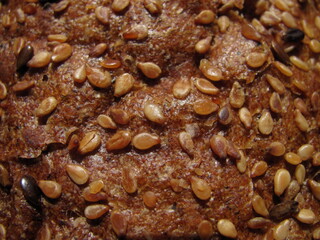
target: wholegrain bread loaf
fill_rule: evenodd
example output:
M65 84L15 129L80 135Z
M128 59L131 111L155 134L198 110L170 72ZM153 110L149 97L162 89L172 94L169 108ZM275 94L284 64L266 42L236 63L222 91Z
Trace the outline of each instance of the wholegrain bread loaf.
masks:
M320 6L317 0L215 0L77 0L48 1L44 0L9 0L0 2L0 239L226 239L270 239L283 240L320 239L320 171L320 114L320 58Z

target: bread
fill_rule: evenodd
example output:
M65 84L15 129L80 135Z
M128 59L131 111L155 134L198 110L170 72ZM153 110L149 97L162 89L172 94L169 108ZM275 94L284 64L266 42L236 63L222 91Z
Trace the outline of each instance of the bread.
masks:
M320 122L319 79L320 25L318 1L278 0L271 1L147 0L80 0L76 1L10 0L1 3L0 46L0 117L0 161L0 239L223 239L227 237L239 239L319 239L320 188L319 169L320 148L319 127Z

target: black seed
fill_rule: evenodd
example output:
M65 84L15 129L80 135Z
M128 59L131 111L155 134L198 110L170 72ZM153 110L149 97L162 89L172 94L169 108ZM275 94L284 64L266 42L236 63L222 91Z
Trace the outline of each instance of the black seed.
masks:
M35 206L39 206L40 204L41 191L40 190L35 179L32 176L26 175L25 176L21 178L20 184L23 191L24 196L26 200L30 203Z
M272 51L274 55L275 58L283 63L288 64L290 63L290 60L288 54L284 51L284 47L279 45L277 42L273 41L272 42L271 47L272 45Z
M304 36L304 32L302 32L302 31L298 29L290 28L284 35L282 38L285 42L299 42L303 40Z
M21 50L17 58L17 60L16 69L19 70L27 64L29 60L33 57L34 53L33 47L31 45L27 45Z
M275 220L279 221L283 219L291 217L293 214L297 213L299 203L295 201L287 201L276 205L271 208L270 213L270 217Z

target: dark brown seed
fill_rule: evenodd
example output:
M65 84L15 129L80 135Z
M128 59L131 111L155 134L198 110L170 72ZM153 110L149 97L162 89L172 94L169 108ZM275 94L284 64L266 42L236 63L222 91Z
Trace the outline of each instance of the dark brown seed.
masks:
M294 201L287 201L276 205L271 208L269 213L271 218L278 221L291 217L293 214L297 213L298 207L298 202Z
M120 237L125 235L127 231L128 222L127 217L123 214L119 212L115 211L111 213L110 219L112 228L116 234L116 235Z
M41 192L37 184L37 182L32 176L26 175L25 176L21 178L20 183L25 199L30 203L35 206L41 205L40 204L40 202Z
M227 157L227 152L229 145L229 144L225 137L218 135L214 135L210 140L210 144L213 151L219 158L224 159Z
M128 124L130 120L130 115L129 117L128 113L121 109L113 108L112 110L111 108L110 114L112 118L115 122L119 124L124 125Z
M271 45L273 47L271 48L276 59L278 59L280 62L288 64L289 62L290 64L290 60L288 54L285 52L283 47L278 44L278 43L273 41Z
M35 83L33 80L29 81L25 81L27 80L19 82L14 85L13 84L12 90L15 92L20 92L28 90L33 87L34 87Z
M231 109L227 106L225 106L221 108L218 113L219 121L220 123L224 125L229 125L227 124L231 123L233 117L232 114Z
M34 54L34 52L33 47L31 45L27 45L21 50L17 57L17 60L16 69L19 70L28 63L29 59L30 61Z
M234 142L228 141L227 154L228 155L232 158L236 159L240 159L241 157L239 150L237 149L233 143Z
M302 41L305 35L304 36L304 32L301 31L301 30L293 28L288 29L287 31L282 38L285 42L298 42Z

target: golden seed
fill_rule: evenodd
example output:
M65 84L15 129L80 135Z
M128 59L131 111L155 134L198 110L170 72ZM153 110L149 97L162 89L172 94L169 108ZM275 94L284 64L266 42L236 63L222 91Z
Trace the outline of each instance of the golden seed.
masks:
M41 51L39 52L33 56L31 60L27 63L28 66L34 68L41 68L46 66L50 63L52 54L46 51Z
M263 229L267 228L272 225L272 222L268 219L261 217L257 217L250 219L247 223L249 228L252 229Z
M2 100L6 98L7 96L7 89L5 85L1 82L0 83L0 100Z
M294 112L294 119L297 126L300 130L304 132L308 131L309 127L309 125L306 119L302 114L300 111L301 110L296 109Z
M257 31L251 24L247 23L243 23L241 29L241 34L246 38L251 40L260 41L261 37L261 35Z
M203 39L202 39L196 43L195 48L196 52L200 53L198 54L203 54L207 52L210 48L211 43L212 39L212 36L209 36L207 37Z
M90 187L86 187L86 189L85 187L82 193L83 198L87 201L90 202L97 202L102 200L106 200L108 199L108 195L104 192L91 193L90 191Z
M179 135L178 139L181 146L184 151L191 156L195 155L194 154L194 144L192 138L190 134L186 132L180 132Z
M297 24L295 19L292 15L292 14L286 11L282 13L281 16L282 21L287 27L292 28L297 28Z
M263 111L258 123L258 127L260 132L265 135L269 135L272 132L274 123L271 114L266 110Z
M193 192L199 199L204 200L208 200L211 196L211 188L209 184L204 180L193 176L191 179L191 187L193 191Z
M54 12L61 12L65 10L68 6L70 2L69 0L65 0L61 1L58 3L54 5L53 4L53 8Z
M313 38L315 37L315 33L313 27L310 25L308 23L305 18L304 20L303 18L302 23L302 27L304 32L309 38Z
M303 144L305 145L301 145L298 150L297 153L300 157L302 161L305 161L312 158L312 156L315 150L313 146L314 145L308 144Z
M72 53L72 46L67 43L63 43L58 45L53 49L53 54L51 58L53 62L57 63L60 62L64 61L70 57Z
M86 133L82 139L79 143L78 152L81 154L86 154L91 152L97 149L101 144L101 138L99 134L95 131L91 131L91 132Z
M161 68L157 65L151 62L139 62L137 65L137 66L142 72L146 77L153 79L158 78L161 74L162 73Z
M194 112L200 115L208 115L218 110L218 105L211 100L209 99L199 99L201 100L197 100L193 105Z
M231 110L229 106L228 105L221 107L218 113L219 122L224 125L226 125L230 124L233 118L233 115Z
M211 238L213 234L213 227L211 223L212 222L210 222L206 220L202 220L199 224L197 230L199 236L201 240L206 240Z
M5 14L2 16L2 23L3 27L8 28L12 25L14 20L13 17L9 16L11 15Z
M286 189L289 186L291 179L290 173L285 169L278 169L274 177L274 191L277 196L280 196Z
M298 165L297 166L295 170L295 177L297 181L300 185L302 185L305 179L306 174L306 170L304 166L305 165L300 164Z
M286 220L285 220L281 222L277 225L274 227L273 232L273 236L274 240L285 240L289 234L290 222L287 218Z
M47 115L53 112L56 108L58 103L55 97L49 97L43 100L35 111L35 115L38 117L42 117Z
M273 65L284 75L288 77L290 77L294 74L293 73L290 68L283 64L283 63L276 61L272 63L274 64ZM280 92L279 94L281 94Z
M72 164L68 164L67 166L66 164L66 170L69 176L76 184L80 185L84 184L88 181L89 175L86 169L79 165Z
M300 191L300 187L299 183L295 180L292 180L289 185L285 192L284 199L284 201L288 201L294 199Z
M274 3L274 4L279 10L286 11L290 10L290 9L287 4L285 0L275 0Z
M124 11L124 10L129 6L130 2L129 0L113 0L113 2L111 6L112 10L117 13Z
M313 92L311 96L311 102L313 110L316 111L320 110L320 94L317 92Z
M98 20L102 23L104 24L108 24L109 23L109 19L110 13L108 8L103 6L98 6L95 10L95 15Z
M24 38L20 37L19 37L15 39L13 45L13 51L16 56L18 56L21 51L25 46L26 42Z
M289 152L285 154L284 157L287 162L293 165L297 165L301 163L302 161L301 157L299 155L292 152Z
M142 24L137 24L139 25L134 25L132 26L123 33L123 38L127 40L140 40L144 39L148 37L148 30L147 26Z
M111 138L107 140L106 144L106 148L108 151L119 150L124 148L128 146L131 141L131 139L132 137L130 132L125 130L121 130L114 134Z
M257 213L265 217L267 217L269 214L268 210L266 206L265 202L260 195L254 195L253 199L252 200L252 204L253 208L255 211Z
M269 100L270 109L274 112L276 113L280 113L282 110L282 104L279 94L275 92L273 92Z
M218 26L221 33L225 33L229 27L230 25L230 20L227 16L223 15L224 16L220 16L217 21Z
M163 112L161 108L158 104L150 103L146 103L144 107L144 113L146 118L151 121L159 124L163 124L165 121L166 120L163 114Z
M83 65L81 66L74 71L73 76L74 81L78 83L83 83L86 79L86 67L87 66Z
M54 181L46 180L40 180L38 183L39 188L41 189L44 194L45 195L49 198L55 199L60 197L62 192L62 189L60 184Z
M137 135L132 139L132 143L134 147L140 150L146 150L151 148L161 143L161 140L159 136L154 134L146 133L141 133Z
M121 184L125 191L130 194L136 192L138 187L137 180L136 176L133 169L129 167L124 167L122 173L122 179Z
M34 15L37 11L37 5L32 3L28 4L27 3L24 7L23 5L23 10L25 14Z
M313 39L309 42L309 46L311 50L315 53L320 53L320 41L316 40L317 39Z
M49 34L47 38L49 42L56 42L63 43L67 41L67 36L63 34Z
M104 128L111 129L116 129L117 127L117 126L113 120L108 116L103 114L102 114L97 117L97 121L100 126Z
M101 66L108 69L116 69L120 67L121 66L121 62L119 60L113 59L106 59L101 62L100 63Z
M154 192L150 191L148 191L143 194L143 201L145 205L149 208L155 208L157 202L157 198Z
M199 68L204 75L204 76L210 80L215 81L219 81L223 78L221 70L215 67L210 61L206 59L202 59L200 62Z
M127 219L125 215L119 212L115 211L114 210L111 214L110 218L111 224L113 230L119 238L120 237L125 235L127 231L127 227L128 223Z
M320 16L316 16L314 20L315 25L320 31Z
M284 155L284 154L286 150L286 149L283 143L279 142L275 141L277 142L272 142L269 146L269 152L271 155L279 157L280 156Z
M253 52L246 56L246 62L249 67L256 68L260 67L265 63L267 59L267 55L265 53L259 52Z
M103 188L104 187L104 183L101 179L99 180L94 181L89 184L89 192L93 194L99 193Z
M307 63L296 56L290 56L290 62L298 68L304 71L309 71L310 69Z
M111 76L109 72L107 71L104 72L97 68L92 68L88 66L86 66L86 74L89 81L94 87L102 88L106 88L110 86L111 84Z
M272 76L268 74L267 73L266 78L268 82L275 91L279 94L283 94L285 91L285 87L284 85L279 79Z
M258 162L254 164L251 170L251 178L252 178L263 175L266 171L267 171L268 167L267 163L264 161L258 161Z
M313 234L312 235L314 240L319 240L320 238L320 227L318 227L313 230ZM317 26L319 30L320 28L320 23L319 22L319 27ZM320 21L320 19L318 20Z
M276 13L270 11L266 11L261 15L260 19L261 23L265 26L274 26L280 23L281 19L280 17L276 15Z
M99 218L107 212L110 210L109 206L101 204L94 204L96 205L91 205L86 207L84 211L84 214L86 218L91 219L95 219Z
M89 55L91 57L99 57L104 54L107 49L107 44L105 43L101 43L97 44L90 52Z
M7 169L1 164L0 165L0 185L4 187L7 187L11 185L11 182L9 177L9 173Z
M316 218L315 213L310 209L301 209L296 217L296 219L303 223L308 224L313 224Z
M228 155L232 158L236 159L240 159L241 157L239 150L237 149L233 143L234 142L228 141L227 154Z
M307 92L308 90L307 86L304 81L302 81L297 79L293 79L292 81L292 85L303 92Z
M311 191L316 199L320 200L320 183L319 183L314 180L308 180L308 184L311 190Z
M247 168L247 163L248 157L246 157L244 153L242 152L244 151L239 151L240 155L240 159L238 159L236 163L237 169L238 169L240 173L245 173L245 172Z
M25 15L24 11L20 8L19 7L16 11L17 22L22 24L23 23L25 22Z
M182 189L187 189L189 188L189 184L183 179L171 179L170 182L170 184L174 192L181 192L184 190Z
M200 12L195 18L195 23L200 24L209 24L213 22L215 18L215 15L213 11L209 10L204 10Z
M228 142L226 138L220 135L215 135L210 138L210 144L211 148L213 151L219 158L224 159L227 157Z
M236 238L237 236L237 231L234 225L230 220L226 219L220 219L217 224L217 228L220 234L226 237L232 238Z
M196 78L195 85L198 90L203 93L211 95L217 95L219 93L219 89L216 87L209 81L203 78Z
M258 33L265 33L266 31L266 29L263 25L258 19L254 18L251 22L252 26L256 29Z
M238 81L235 81L233 84L232 88L229 95L230 103L231 106L235 108L241 108L243 105L245 101L245 94L244 90Z
M318 152L314 154L312 160L312 165L315 166L320 166L320 152Z
M162 9L162 4L161 0L145 0L144 3L145 8L152 14L157 14L161 13Z
M191 83L189 79L183 78L179 80L173 85L172 91L175 98L180 99L185 99L189 94L191 90Z
M110 111L110 114L112 118L115 122L119 124L124 125L128 124L130 120L130 118L129 114L125 111L121 109L116 108L112 108Z
M245 127L249 129L251 128L252 120L252 116L250 112L246 107L242 107L239 111L238 113L239 115L240 120L244 125Z
M124 95L128 93L132 88L134 84L135 80L132 75L128 73L124 73L118 77L117 78L115 82L114 92L114 96L119 97Z
M304 115L309 115L309 113L306 103L300 98L296 98L294 101L294 106Z

